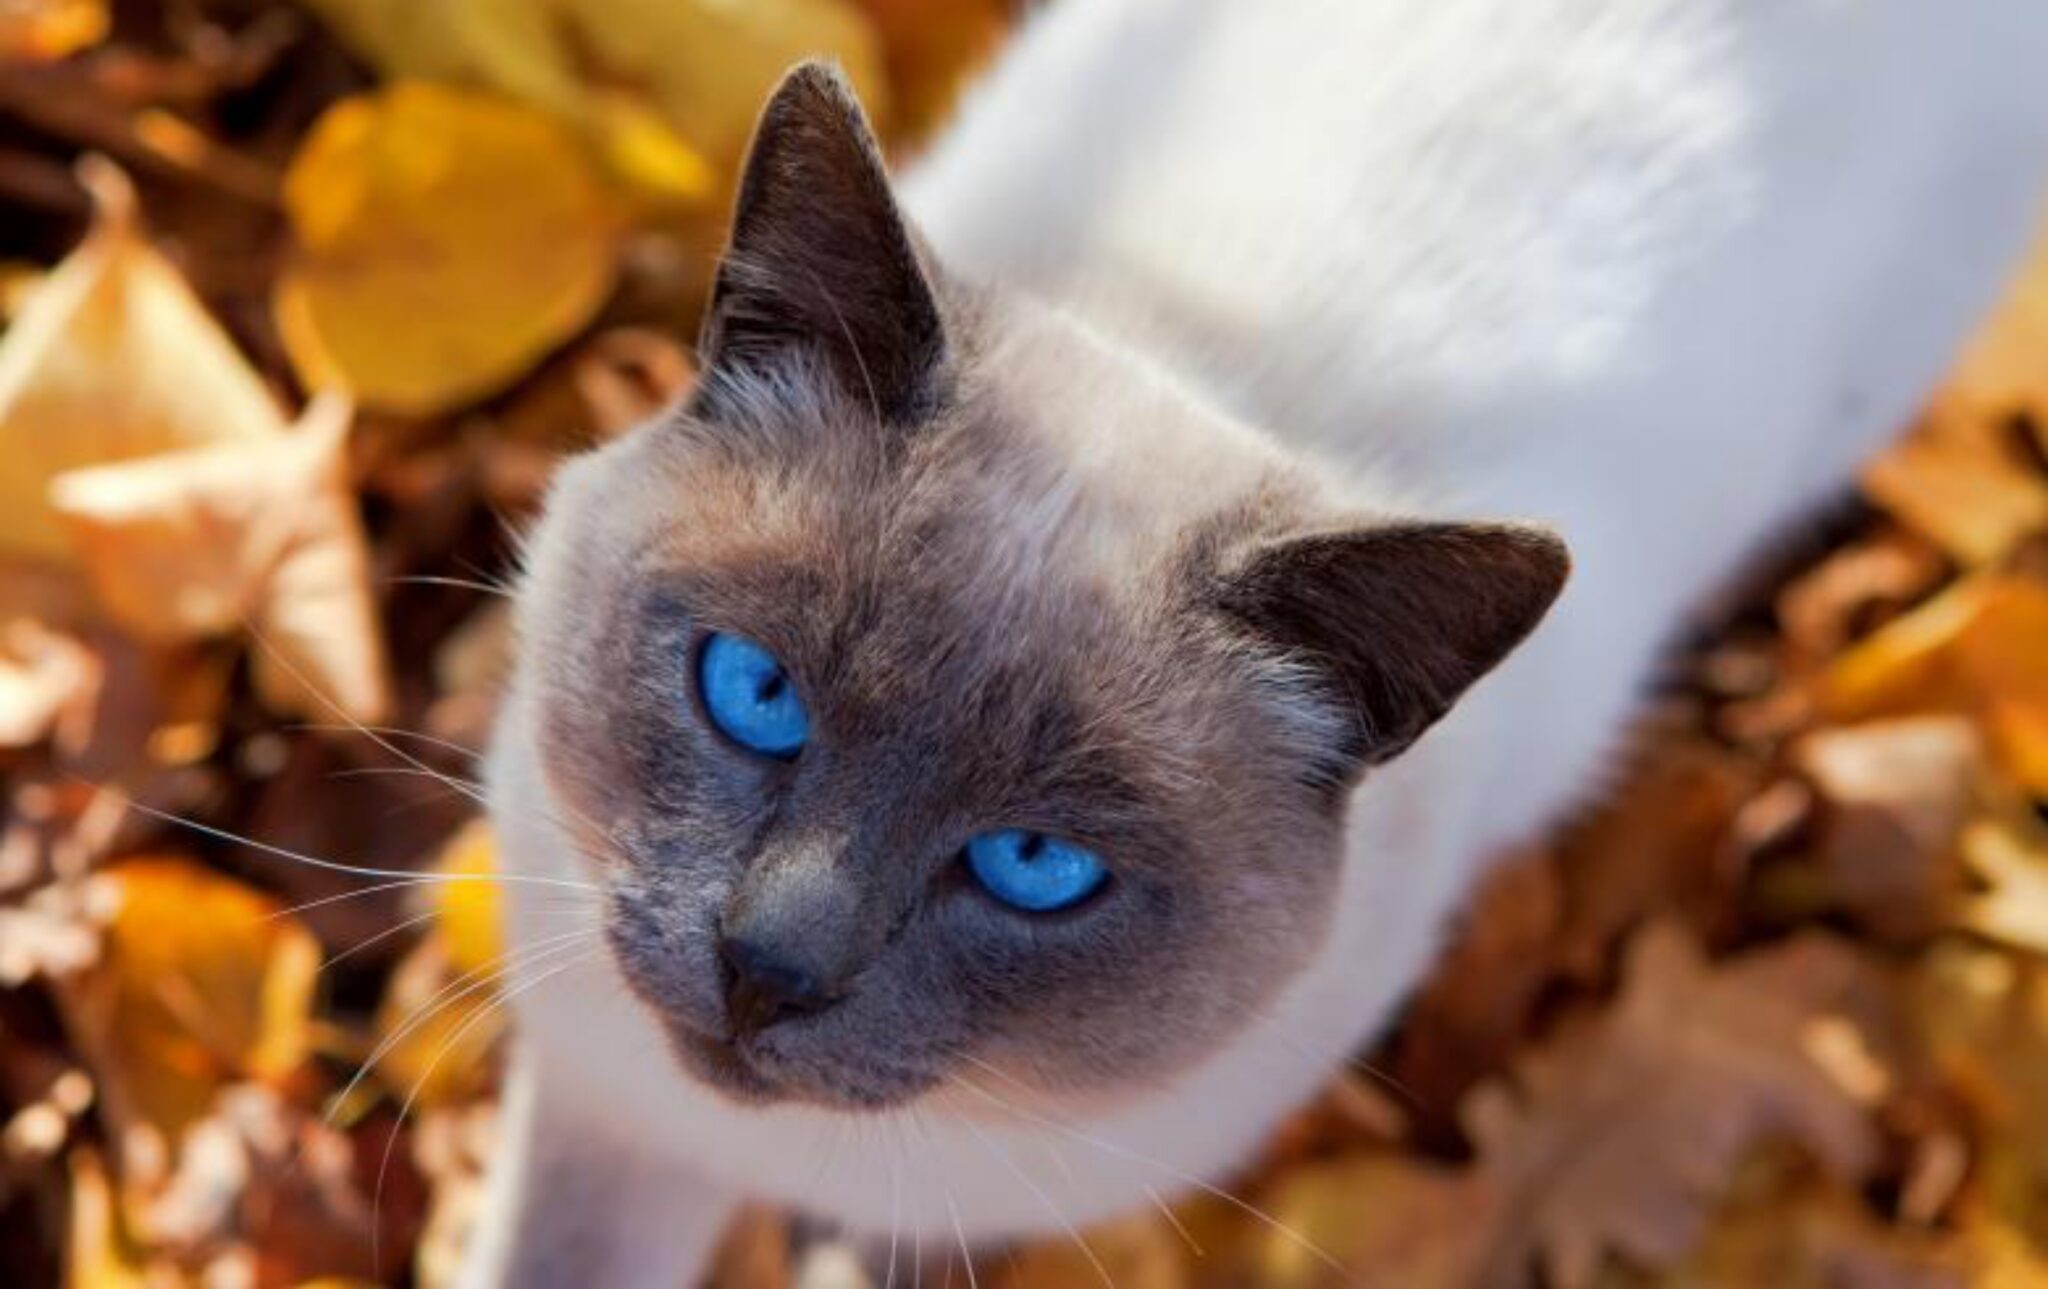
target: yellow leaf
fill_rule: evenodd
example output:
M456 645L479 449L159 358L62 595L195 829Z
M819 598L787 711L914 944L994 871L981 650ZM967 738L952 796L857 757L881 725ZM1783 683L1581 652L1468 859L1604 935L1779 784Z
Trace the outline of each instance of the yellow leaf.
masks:
M308 386L349 391L366 404L406 414L429 415L495 393L588 323L609 293L615 272L618 215L583 141L557 118L504 98L421 83L400 83L378 93L342 100L316 123L287 172L284 201L298 240L298 252L277 283L274 305L285 348Z
M971 74L995 52L1010 23L1006 0L857 0L880 32L885 51L898 133L920 139L944 120Z
M57 59L104 41L111 23L107 0L0 0L0 59L43 61Z
M1988 886L1986 893L1972 900L1965 914L1964 923L1983 934L2013 946L2048 955L2048 851L2030 846L2012 830L1990 821L1979 821L1964 832L1961 845L1964 861Z
M481 1088L492 1070L491 1055L505 1024L495 974L503 963L486 964L484 970L457 972L451 963L446 941L432 936L407 955L393 973L376 1015L375 1030L384 1049L375 1064L380 1081L403 1103L410 1100L418 1110L465 1100Z
M150 1282L145 1261L121 1226L119 1209L105 1169L96 1151L82 1147L70 1156L70 1200L65 1252L67 1289L140 1289Z
M254 624L257 684L273 709L325 719L336 710L359 722L379 721L388 703L388 686L369 585L368 554L344 455L349 410L343 399L317 399L296 429L256 443L159 454L139 460L69 472L53 481L52 496L103 608L144 640L178 643Z
M70 550L63 527L45 495L51 479L66 470L209 444L253 442L281 432L285 421L274 399L174 269L153 250L139 231L132 190L118 171L102 160L80 169L96 198L97 216L87 239L31 294L0 343L0 494L0 552L68 562Z
M717 169L728 169L741 153L770 86L795 62L816 55L840 61L878 121L886 118L887 99L878 41L863 13L841 0L454 0L424 6L414 0L309 0L351 45L391 77L428 79L487 87L538 105L601 134L606 127L597 87L632 87L666 123Z
M2029 535L2048 527L2048 484L2011 444L2002 419L1958 414L1938 408L1920 428L1873 461L1863 470L1862 485L1870 498L1966 567L1997 562ZM2048 369L2048 350L2039 359Z
M39 741L59 726L85 720L101 679L98 660L77 641L47 629L32 619L19 618L0 622L0 747L24 747Z
M187 1127L205 1116L220 1085L237 1080L279 1081L296 1071L307 1055L319 952L315 937L268 896L188 861L140 858L111 870L120 903L105 933L102 961L67 992L75 1032L90 1055L107 1100L125 1127L154 1133L153 1158L163 1160Z
M432 885L437 930L447 945L450 966L457 972L478 972L501 957L503 904L499 883L487 880L463 880ZM440 873L469 878L487 877L496 871L495 841L487 823L479 818L463 827L444 849L434 868Z
M1838 659L1822 680L1820 698L1824 713L1837 721L1939 710L1973 713L1984 723L2005 770L2032 792L2048 795L2048 586L2021 576L1986 575L1966 580L1864 640Z

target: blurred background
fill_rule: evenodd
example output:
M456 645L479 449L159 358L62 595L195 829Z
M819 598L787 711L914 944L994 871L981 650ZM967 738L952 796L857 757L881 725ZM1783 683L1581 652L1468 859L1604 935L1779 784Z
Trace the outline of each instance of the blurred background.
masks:
M504 580L553 463L672 402L692 383L691 346L740 156L765 91L800 56L837 57L904 163L1019 17L1007 0L0 0L0 1285L446 1285L491 1151L501 1027L492 885L493 851L472 786L507 648ZM1922 419L1831 514L1689 639L1606 803L1504 865L1398 1030L1337 1078L1231 1189L1065 1240L976 1254L975 1283L1148 1289L1333 1283L1285 1224L1383 1284L1406 1286L2048 1286L2048 254L2040 255ZM873 1275L831 1232L766 1211L739 1221L713 1274L721 1289L856 1287ZM934 1285L969 1272L932 1250Z

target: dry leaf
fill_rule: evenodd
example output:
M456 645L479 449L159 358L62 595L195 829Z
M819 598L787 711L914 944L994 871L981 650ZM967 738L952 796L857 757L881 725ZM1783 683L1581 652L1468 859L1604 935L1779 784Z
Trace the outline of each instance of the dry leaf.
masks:
M1265 1285L1271 1289L1379 1285L1416 1289L1467 1289L1479 1283L1481 1264L1500 1213L1499 1196L1488 1181L1468 1171L1456 1172L1401 1155L1374 1153L1297 1169L1255 1200L1274 1221L1271 1225L1207 1197L1179 1206L1176 1216L1202 1254L1188 1264L1198 1285Z
M434 872L468 880L434 883L429 889L435 915L435 931L446 943L451 968L460 973L480 971L503 956L503 901L500 883L484 879L497 872L494 839L488 823L480 818L464 826L446 845L434 866Z
M44 61L58 59L104 41L110 27L108 0L0 0L0 60Z
M1495 1084L1476 1091L1466 1104L1466 1120L1491 1183L1515 1197L1506 1203L1515 1220L1496 1245L1493 1276L1507 1276L1526 1256L1539 1255L1555 1285L1588 1286L1607 1251L1650 1266L1667 1264L1690 1249L1704 1228L1712 1199L1727 1187L1741 1158L1757 1143L1782 1136L1795 1139L1844 1178L1859 1179L1874 1161L1877 1144L1857 1087L1848 1087L1809 1053L1808 1038L1817 1022L1838 1014L1867 971L1841 944L1816 938L1800 940L1716 967L1671 923L1647 927L1631 945L1623 994L1612 1007L1521 1062L1514 1091Z
M428 7L410 0L314 0L311 5L386 75L488 87L595 130L615 154L619 120L645 133L657 118L719 171L729 168L742 151L770 88L791 65L808 56L833 57L845 68L872 112L886 120L887 96L875 35L859 11L840 0L516 0L446 0ZM621 98L617 87L631 86L635 94Z
M1911 941L1939 928L1955 884L1952 845L1965 819L1982 766L1981 741L1970 723L1961 717L1937 716L1891 720L1815 732L1793 747L1790 762L1815 787L1825 804L1817 840L1817 859L1835 895L1859 919L1883 937Z
M0 748L22 748L42 740L63 724L71 742L83 736L99 686L101 671L98 659L80 643L28 619L0 620Z
M1149 1211L1092 1227L1073 1238L1048 1238L1019 1251L1003 1276L993 1278L1004 1289L1054 1289L1106 1281L1123 1289L1181 1289L1190 1282L1183 1260L1187 1249L1179 1233L1158 1213Z
M69 472L56 480L51 493L101 603L121 624L144 639L173 644L250 625L256 638L258 684L274 710L328 720L335 712L364 723L381 720L389 703L385 668L369 585L368 553L346 467L347 405L333 398L316 400L297 429L257 443L155 455L142 460Z
M36 977L66 977L92 965L99 958L102 932L118 906L118 891L103 878L90 876L76 880L55 882L37 889L17 904L0 906L0 987L15 988Z
M1880 1225L1856 1199L1816 1177L1797 1158L1769 1150L1752 1158L1738 1175L1731 1200L1719 1212L1706 1236L1682 1261L1657 1278L1658 1289L1727 1289L1734 1286L1767 1286L1778 1289L1963 1289L1963 1260L1955 1249Z
M894 123L900 132L915 139L925 137L943 123L972 74L993 55L1010 22L1005 0L856 0L881 33L891 91Z
M306 138L285 179L285 202L298 242L297 255L276 284L277 323L292 361L309 387L348 391L368 406L426 416L496 393L591 320L612 286L619 217L584 145L573 131L545 112L499 96L406 81L330 107Z
M2009 827L1982 820L1965 831L1961 844L1964 860L1971 871L1988 885L1988 892L1969 901L1963 917L1964 924L1989 937L2037 953L2048 954L2048 847L2031 845Z
M71 558L67 535L45 495L51 480L68 470L208 444L254 443L282 431L284 421L275 401L178 274L143 238L128 182L108 163L96 160L80 168L97 201L95 221L86 239L34 292L0 342L0 517L0 552L58 561Z
M145 1258L122 1228L118 1206L105 1169L96 1152L88 1148L73 1152L70 1162L70 1213L66 1244L66 1289L142 1289L151 1282Z
M446 941L431 936L409 952L392 973L376 1014L374 1031L382 1050L375 1065L379 1080L401 1103L423 1108L446 1107L468 1099L487 1085L495 1070L492 1055L507 1020L498 1004L497 963L482 971L464 973L454 968Z
M102 962L64 994L74 1035L89 1054L105 1098L122 1132L124 1176L134 1182L161 1175L186 1128L205 1117L219 1088L230 1081L280 1081L305 1060L319 951L312 936L272 900L246 886L180 859L142 859L125 862L108 872L118 891L118 908L106 932Z
M1972 417L1935 416L1868 465L1862 473L1863 490L1875 502L1965 566L1986 566L2004 557L2025 538L2048 527L2048 479L2018 452L2004 423ZM2048 366L2048 349L2039 360Z
M1967 579L1866 639L1841 657L1820 679L1822 709L1837 721L1921 712L1954 711L1974 714L1985 727L2006 770L2031 791L2048 797L2048 585L2017 575L1986 575Z

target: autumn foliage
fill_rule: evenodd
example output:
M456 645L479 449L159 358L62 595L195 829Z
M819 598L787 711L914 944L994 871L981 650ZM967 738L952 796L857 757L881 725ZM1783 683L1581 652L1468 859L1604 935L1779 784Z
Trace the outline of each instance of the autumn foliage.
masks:
M738 157L766 87L797 56L839 58L898 149L911 152L1013 20L1003 0L166 0L0 0L0 1069L0 1284L85 1286L448 1283L492 1144L501 1017L491 843L472 784L507 646L502 582L555 459L624 429L679 395ZM1412 1008L1226 1188L1067 1239L977 1258L977 1280L1008 1285L1803 1286L2048 1285L2048 251L1913 428L1832 511L1695 624L1611 783L1573 824L1505 859ZM819 1232L758 1212L735 1228L714 1277L729 1288L852 1282L858 1254ZM929 1248L923 1277L965 1272Z

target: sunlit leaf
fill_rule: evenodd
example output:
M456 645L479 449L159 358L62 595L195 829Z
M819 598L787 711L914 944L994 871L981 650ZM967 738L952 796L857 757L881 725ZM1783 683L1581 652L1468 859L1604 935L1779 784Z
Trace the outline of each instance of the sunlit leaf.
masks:
M591 319L613 284L618 214L583 140L550 114L500 96L421 83L402 83L335 104L312 129L287 174L284 197L299 245L276 288L275 310L287 349L307 385L350 392L366 405L420 416L457 406L500 390Z
M109 0L0 0L0 60L13 59L36 61L60 58L99 43L107 36L110 26Z
M270 393L178 274L143 238L130 185L110 164L95 161L82 169L96 197L97 215L88 237L32 294L0 341L0 515L0 552L65 562L72 557L67 535L46 494L53 479L68 470L210 444L253 443L282 432L285 420Z
M875 35L860 10L842 0L445 0L427 7L412 0L311 0L312 6L388 76L434 80L489 88L518 98L603 134L632 118L603 92L630 86L684 143L720 170L730 169L746 142L769 89L790 65L808 56L831 56L845 67L872 113L887 120L887 90ZM616 142L608 150L634 151L630 145Z
M313 936L266 895L183 859L137 859L112 870L119 905L106 931L101 964L81 978L72 997L75 1027L87 1044L105 1095L127 1129L154 1133L153 1155L174 1147L187 1127L203 1117L220 1087L231 1081L277 1081L293 1073L306 1057L319 951Z

